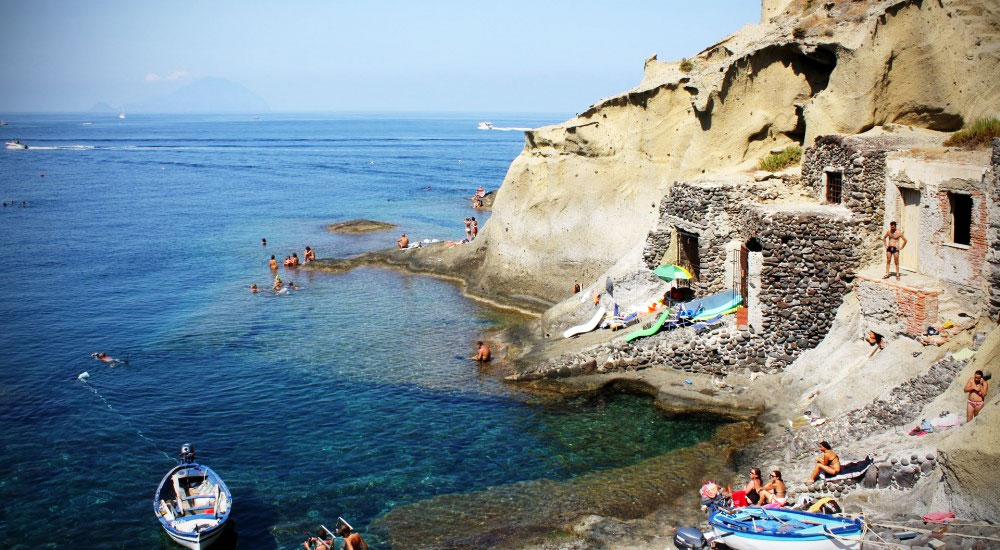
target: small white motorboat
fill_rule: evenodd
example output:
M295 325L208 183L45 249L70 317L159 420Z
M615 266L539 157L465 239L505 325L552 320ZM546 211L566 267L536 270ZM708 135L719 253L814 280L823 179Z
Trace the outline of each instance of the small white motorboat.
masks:
M482 121L478 123L477 129L482 130L492 130L493 128L493 123L489 121Z
M861 547L864 530L863 520L847 517L778 508L745 507L732 510L717 508L709 512L709 521L715 536L713 541L722 543L734 550L855 550Z
M28 149L28 146L17 139L12 140L5 141L6 149Z
M216 542L224 531L231 511L231 493L221 478L209 467L195 462L195 453L190 443L181 447L181 463L166 473L157 489L153 501L154 513L163 528L174 541L193 550L201 550Z

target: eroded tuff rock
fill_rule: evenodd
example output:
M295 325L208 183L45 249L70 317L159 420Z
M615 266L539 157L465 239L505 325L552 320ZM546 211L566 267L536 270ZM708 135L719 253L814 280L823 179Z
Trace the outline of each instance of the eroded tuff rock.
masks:
M687 73L676 63L647 59L643 81L636 88L596 103L566 123L527 131L524 150L512 164L497 197L492 217L469 252L479 258L470 279L475 287L526 289L542 300L556 301L575 280L589 280L606 270L644 239L656 222L659 201L676 180L696 178L708 172L749 170L765 154L791 144L809 144L820 134L861 132L879 124L898 123L938 130L954 130L971 120L991 113L1000 99L1000 48L998 44L1000 0L887 0L872 2L819 2L766 0L763 24L748 26L695 56Z

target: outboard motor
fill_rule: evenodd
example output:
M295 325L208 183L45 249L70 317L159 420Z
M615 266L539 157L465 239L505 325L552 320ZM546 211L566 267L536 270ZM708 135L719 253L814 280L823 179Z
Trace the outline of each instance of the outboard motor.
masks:
M693 527L682 527L677 530L673 540L675 547L680 550L697 550L705 548L709 545L701 531Z
M182 463L189 464L195 462L195 452L193 447L190 443L186 443L182 445L180 452L180 456Z

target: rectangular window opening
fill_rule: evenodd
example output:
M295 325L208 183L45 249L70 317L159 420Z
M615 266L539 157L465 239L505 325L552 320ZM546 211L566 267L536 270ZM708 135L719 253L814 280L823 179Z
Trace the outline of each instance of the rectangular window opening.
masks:
M950 210L951 232L952 242L956 244L967 245L971 244L972 201L972 197L968 195L948 192Z
M842 201L842 173L838 171L825 172L826 180L826 202L834 204L840 204Z

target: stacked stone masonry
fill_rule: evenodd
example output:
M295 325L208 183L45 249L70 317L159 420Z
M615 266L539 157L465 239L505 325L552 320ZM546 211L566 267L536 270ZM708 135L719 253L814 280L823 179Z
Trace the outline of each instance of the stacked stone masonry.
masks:
M885 160L888 153L899 146L890 141L883 142L869 138L856 138L848 136L831 135L817 137L814 146L806 149L802 169L802 180L812 186L815 198L822 203L827 203L827 187L830 174L841 174L841 204L853 213L857 229L864 237L865 261L877 259L881 248L878 244L882 231L884 215L885 177Z
M988 231L990 247L988 250L987 259L989 266L988 278L989 282L989 316L1000 323L1000 139L996 138L993 140L992 155L992 174L986 175L990 182L988 193L988 198L991 202L991 207L988 215L989 219Z

